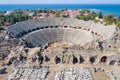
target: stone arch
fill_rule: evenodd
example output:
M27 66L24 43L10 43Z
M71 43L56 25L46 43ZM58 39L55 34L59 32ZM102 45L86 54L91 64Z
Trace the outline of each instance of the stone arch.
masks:
M45 60L46 62L50 61L50 59L46 54L45 56Z
M24 35L28 33L26 32L25 30Z
M68 26L71 28L73 28L73 26Z
M45 26L45 28L49 28L49 26Z
M94 63L96 58L93 56L91 57L90 58L90 63L93 64Z
M111 60L109 63L109 65L114 65L118 62L115 60Z
M32 29L32 31L35 31L37 29Z
M106 63L107 61L107 56L103 56L100 61L102 62L100 63Z
M96 35L99 33L95 32L95 36Z
M55 59L55 63L57 64L61 63L61 59L60 58L56 56Z
M81 27L78 28L81 29Z
M40 28L38 26L36 30L39 30Z
M40 55L39 58L40 64L42 64L44 59L43 56Z
M55 26L55 28L58 28L58 26Z
M84 62L84 60L82 56L80 54L79 62L82 63Z
M87 30L90 31L90 29Z
M67 28L69 26L64 26L64 28Z
M74 27L75 30L77 27Z
M33 32L30 30L28 30L28 33Z
M91 31L92 34L94 34L94 31Z
M100 34L97 35L100 36Z
M20 33L19 32L18 37L21 37L23 35Z
M21 33L22 36L26 34L27 32L23 30Z
M103 48L103 42L101 41L99 42L98 42L100 50L103 51L104 46Z
M73 54L73 64L79 63L78 62L77 56L76 58Z
M48 45L45 45L44 49L47 49L48 47Z
M27 47L32 48L33 47L32 43L28 42L25 43Z
M83 30L87 30L85 27Z
M111 48L113 46L110 45L107 47Z
M53 26L50 26L50 28L53 28Z
M41 29L44 29L44 27L41 27Z
M117 62L119 67L120 64L120 60Z

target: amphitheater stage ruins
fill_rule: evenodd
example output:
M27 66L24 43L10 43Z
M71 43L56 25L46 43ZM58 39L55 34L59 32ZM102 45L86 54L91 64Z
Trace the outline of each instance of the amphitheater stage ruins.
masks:
M60 17L58 18L50 18L31 20L20 22L8 27L4 32L5 34L1 36L0 43L0 80L120 80L120 75L119 77L120 71L120 29L113 25L107 25L104 23L97 22L97 23L93 21L87 21L79 20L75 18L64 18Z

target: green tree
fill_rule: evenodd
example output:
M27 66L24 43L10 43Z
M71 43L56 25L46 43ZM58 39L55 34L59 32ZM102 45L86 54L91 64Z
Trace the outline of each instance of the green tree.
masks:
M118 18L120 19L120 15Z
M60 13L58 12L56 12L56 17L60 17Z
M1 27L0 26L0 31L5 29Z
M104 19L105 22L110 25L113 24L115 20L114 15L110 14L109 14L105 16Z
M98 15L99 18L103 18L102 12L99 12Z

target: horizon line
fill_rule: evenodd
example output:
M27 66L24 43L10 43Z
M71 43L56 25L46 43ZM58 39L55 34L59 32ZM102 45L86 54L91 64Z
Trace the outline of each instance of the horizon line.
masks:
M54 3L56 4L52 3L54 4L49 3L45 4L41 3L36 3L32 4L30 3L26 4L28 3L23 4L19 3L21 4L10 4L12 3L8 4L1 4L0 2L0 5L120 5L119 3L109 3L111 4L106 3L102 4L104 3L99 4L101 3L96 4L94 3L90 4L92 3L88 4L90 3L81 3L77 4L79 3L75 3L71 4L73 3L67 4L60 3L58 4Z

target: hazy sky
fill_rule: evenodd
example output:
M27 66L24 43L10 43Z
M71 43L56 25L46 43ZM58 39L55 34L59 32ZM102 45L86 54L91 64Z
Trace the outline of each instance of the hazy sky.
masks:
M120 4L120 0L0 0L0 4Z

